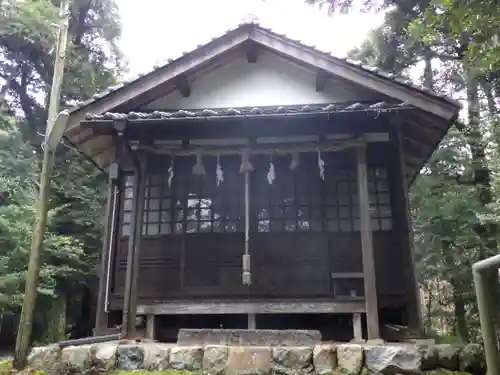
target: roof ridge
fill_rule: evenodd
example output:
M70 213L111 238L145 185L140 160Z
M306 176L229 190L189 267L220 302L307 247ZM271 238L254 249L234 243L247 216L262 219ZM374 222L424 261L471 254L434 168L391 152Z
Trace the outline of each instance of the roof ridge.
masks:
M239 22L236 26L215 37L211 37L210 40L202 44L198 44L195 48L189 51L185 51L175 58L169 57L164 65L154 65L152 69L146 73L141 73L130 79L126 79L121 82L111 86L101 92L94 94L91 99L77 103L69 109L75 111L90 104L95 101L104 97L111 93L116 91L127 85L140 79L145 76L153 73L159 69L163 69L176 62L197 51L202 48L205 48L218 39L235 32L246 27L263 32L282 38L288 43L292 43L301 48L305 48L326 58L333 59L346 64L350 66L370 73L405 86L418 90L427 94L444 100L456 106L461 106L459 102L445 94L434 91L415 83L411 80L405 80L398 77L395 74L384 71L376 67L365 64L361 61L355 60L345 57L340 57L333 55L331 51L324 51L318 48L314 45L307 44L299 39L294 39L288 36L284 33L277 32L270 28L262 26L260 20L256 18L253 18L248 21Z

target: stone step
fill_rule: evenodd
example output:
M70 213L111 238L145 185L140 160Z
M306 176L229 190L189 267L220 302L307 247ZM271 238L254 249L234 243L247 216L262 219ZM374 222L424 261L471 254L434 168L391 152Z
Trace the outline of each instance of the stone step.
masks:
M313 346L320 343L322 338L321 333L316 330L265 330L259 329L255 330L241 329L179 329L177 344L186 346L191 345L228 345L251 346L264 346L268 345L275 346Z

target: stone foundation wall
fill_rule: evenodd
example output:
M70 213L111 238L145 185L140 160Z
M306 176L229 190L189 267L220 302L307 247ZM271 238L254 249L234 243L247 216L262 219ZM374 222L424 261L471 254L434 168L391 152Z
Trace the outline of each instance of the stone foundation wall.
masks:
M170 374L177 371L208 375L293 375L297 374L340 375L398 374L464 374L485 375L484 355L480 345L471 344L461 348L449 345L387 344L374 345L349 343L343 344L325 343L313 346L290 346L286 347L256 346L227 346L223 345L185 346L155 343L112 342L60 349L56 346L34 348L29 358L30 367L35 370L42 370L49 374L102 374L111 373L115 370L133 371L137 370L166 371Z

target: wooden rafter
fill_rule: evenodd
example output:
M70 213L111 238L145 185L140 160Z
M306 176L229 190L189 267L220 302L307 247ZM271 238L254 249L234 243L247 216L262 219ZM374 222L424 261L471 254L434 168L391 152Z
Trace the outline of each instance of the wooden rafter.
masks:
M165 66L160 68L101 98L79 109L73 111L68 122L68 131L78 125L86 112L102 113L121 106L135 98L168 83L211 60L238 46L251 42L260 48L264 47L290 60L296 60L313 68L345 79L367 89L373 90L398 100L409 103L428 112L447 120L456 116L457 110L455 105L436 98L405 85L372 73L361 68L347 64L341 60L324 54L312 48L291 41L268 30L253 25L252 32L248 33L248 28L241 28L234 30L206 45Z

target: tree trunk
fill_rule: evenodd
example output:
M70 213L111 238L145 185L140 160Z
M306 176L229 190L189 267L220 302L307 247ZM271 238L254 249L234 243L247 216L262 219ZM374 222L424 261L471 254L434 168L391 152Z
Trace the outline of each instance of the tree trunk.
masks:
M434 83L434 79L432 67L432 55L430 49L430 47L425 47L424 54L424 63L425 61L424 69L423 86L431 90L433 90Z
M468 343L469 339L468 329L466 317L465 304L463 296L464 295L460 292L460 288L454 289L453 295L454 309L454 325L456 336L460 339L461 343Z
M469 338L467 322L465 314L465 305L463 295L463 289L461 286L460 281L456 278L454 274L457 266L455 261L454 254L457 250L452 245L449 241L442 241L442 254L446 267L450 274L450 283L452 288L453 298L452 296L454 313L453 325L453 330L455 334L459 338L462 343L467 343Z
M53 301L52 305L48 313L47 326L45 332L43 336L44 341L50 343L61 341L66 339L67 305L67 297L66 293L62 293L59 297Z
M467 77L468 124L465 127L465 134L472 154L473 180L477 190L477 198L481 206L485 207L493 202L493 194L491 186L491 172L488 166L487 162L484 142L480 127L479 99L478 98L478 80L473 77ZM481 240L479 255L480 260L498 254L496 235L498 234L498 226L494 222L486 223L477 223L474 228ZM493 301L500 301L498 274L496 269L490 272L488 279L488 283L494 296Z

